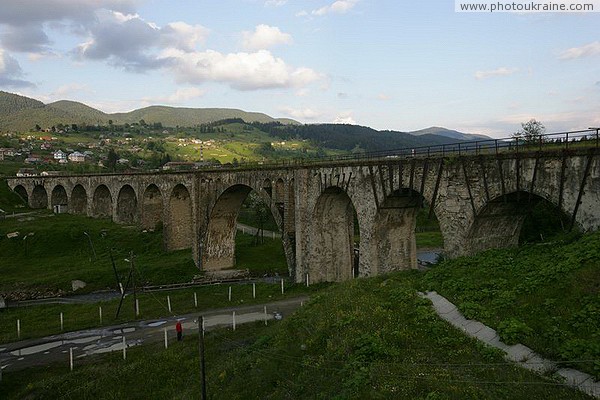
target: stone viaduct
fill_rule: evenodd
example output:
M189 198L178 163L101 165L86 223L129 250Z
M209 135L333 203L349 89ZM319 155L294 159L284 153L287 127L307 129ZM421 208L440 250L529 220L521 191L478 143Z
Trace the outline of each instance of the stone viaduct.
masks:
M598 148L585 149L440 157L395 157L340 161L327 164L268 166L252 169L216 169L185 172L85 175L9 178L8 185L34 208L50 208L55 205L66 205L69 213L111 218L117 223L136 224L143 228L153 228L162 223L165 249L170 250L189 248L198 267L205 270L218 270L234 267L237 212L252 189L268 204L280 229L290 275L300 283L308 273L311 281L338 281L416 267L415 223L418 207L426 207L438 218L444 241L445 253L451 257L466 255L487 249L517 245L521 227L529 206L545 199L571 218L572 224L587 232L600 228L600 160ZM360 235L360 257L355 264L354 222L356 214Z

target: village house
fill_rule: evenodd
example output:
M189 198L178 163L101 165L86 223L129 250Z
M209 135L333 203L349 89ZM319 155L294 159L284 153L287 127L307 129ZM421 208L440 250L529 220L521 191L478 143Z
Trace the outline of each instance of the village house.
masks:
M72 162L79 163L85 162L86 160L86 156L83 154L77 151L74 152L68 155L68 160Z
M61 150L59 149L53 153L53 157L55 161L56 160L60 162L60 160L66 160L67 158L67 154Z

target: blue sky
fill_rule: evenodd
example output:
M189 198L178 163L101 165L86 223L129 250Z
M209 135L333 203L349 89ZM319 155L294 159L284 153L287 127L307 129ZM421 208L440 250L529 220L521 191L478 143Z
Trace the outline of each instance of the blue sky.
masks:
M0 0L0 88L49 102L61 99L78 100L107 112L127 111L152 104L195 107L226 107L263 112L276 117L290 117L306 123L345 122L385 129L406 131L437 126L500 137L508 136L532 117L542 121L550 132L600 126L600 13L545 14L487 13L455 13L453 1L351 0L224 0L220 1L184 0Z

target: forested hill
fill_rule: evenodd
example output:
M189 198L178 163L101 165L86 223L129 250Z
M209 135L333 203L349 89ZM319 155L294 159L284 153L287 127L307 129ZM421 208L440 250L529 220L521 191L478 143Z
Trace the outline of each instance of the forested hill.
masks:
M368 127L353 125L339 124L284 125L277 123L254 123L253 125L275 137L285 140L297 138L311 140L326 148L354 151L376 151L455 143L461 140L430 134L415 136L408 133L393 131L379 131Z

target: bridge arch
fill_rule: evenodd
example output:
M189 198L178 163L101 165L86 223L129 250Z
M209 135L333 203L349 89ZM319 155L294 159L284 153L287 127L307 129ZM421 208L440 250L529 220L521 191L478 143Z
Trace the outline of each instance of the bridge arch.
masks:
M46 190L44 186L40 185L36 185L32 191L30 202L30 206L33 208L37 208L39 209L43 208L47 208L48 204L48 195Z
M110 191L106 185L102 184L97 186L94 192L93 198L92 209L92 214L94 217L111 218L112 214L112 197Z
M265 178L262 183L262 188L266 194L267 193L270 196L272 196L273 192L272 183L270 179L269 178Z
M386 197L378 209L374 223L374 237L377 248L376 255L377 269L378 273L384 273L399 270L412 269L417 267L417 255L415 229L416 227L417 215L424 202L424 197L418 192L409 188L401 188L393 192Z
M551 221L545 221L556 225L560 225L564 228L568 228L568 218L565 212L544 196L521 190L495 197L481 206L477 212L468 232L469 252L474 253L493 248L502 248L518 246L525 222L538 205L545 205L551 210L547 215Z
M165 241L168 250L176 250L190 248L192 243L192 203L190 193L186 186L182 184L177 184L173 189L169 198L168 211L168 224L166 224Z
M25 187L21 185L17 185L14 189L13 191L26 203L28 203L29 197L27 191Z
M67 193L63 185L57 184L53 189L51 193L51 206L53 207L59 205L64 206L68 206L68 198Z
M342 281L350 279L355 276L354 231L354 216L355 210L352 200L344 190L336 186L330 186L321 193L316 202L312 215L312 232L309 244L309 259L307 272L311 282L332 281Z
M88 200L87 197L87 193L85 189L81 184L77 184L73 189L71 195L70 207L69 208L71 213L76 214L85 214L87 210L87 204Z
M150 184L144 191L142 203L142 228L153 230L163 221L163 204L162 193L156 184Z
M230 268L235 265L235 242L237 218L241 207L244 201L253 189L249 186L242 184L234 184L221 193L211 210L202 257L203 259L203 268L207 270L220 270Z
M127 184L122 186L118 194L117 198L116 221L120 223L128 224L132 224L137 221L138 208L137 201L137 197L135 191L132 186Z

